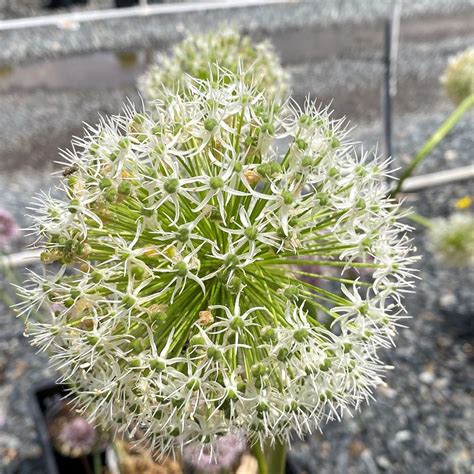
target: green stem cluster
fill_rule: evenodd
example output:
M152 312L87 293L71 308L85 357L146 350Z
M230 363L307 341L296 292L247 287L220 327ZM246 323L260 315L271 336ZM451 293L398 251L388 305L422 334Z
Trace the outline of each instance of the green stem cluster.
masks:
M467 111L471 109L474 105L474 94L471 94L460 103L454 111L429 138L411 161L403 171L395 188L390 193L390 197L394 197L401 192L405 180L411 176L414 171L431 152L445 137L461 119Z
M254 445L252 448L252 453L257 460L258 464L259 474L284 474L286 470L286 460L287 450L285 445L281 442L277 442L273 445L267 444L263 447L259 444Z

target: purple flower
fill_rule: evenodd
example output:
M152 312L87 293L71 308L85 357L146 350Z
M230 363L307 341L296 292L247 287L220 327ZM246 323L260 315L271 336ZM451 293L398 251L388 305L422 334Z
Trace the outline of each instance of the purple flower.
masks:
M6 246L10 240L19 235L19 229L14 219L9 212L4 209L0 209L0 247Z
M242 434L236 433L232 433L221 437L212 445L203 445L195 443L184 450L184 459L196 469L208 473L214 473L230 469L237 463L241 456L247 449L247 443L245 438Z
M97 447L98 441L97 433L93 425L83 418L79 416L68 416L61 416L53 421L50 426L50 433L54 446L62 455L75 458L89 454Z

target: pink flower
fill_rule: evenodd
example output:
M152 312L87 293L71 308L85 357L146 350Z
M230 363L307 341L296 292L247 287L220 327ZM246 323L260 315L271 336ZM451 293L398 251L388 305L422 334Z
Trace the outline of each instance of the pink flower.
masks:
M6 246L10 241L10 240L19 235L19 229L14 219L10 213L4 209L0 209L0 247Z
M76 458L89 454L97 447L98 438L97 433L93 426L85 419L79 416L74 416L68 413L66 416L62 415L52 421L49 428L51 438L54 446L58 452L65 456Z
M196 469L208 473L214 473L230 469L235 466L241 456L247 449L247 442L242 434L232 433L221 437L215 442L213 446L204 447L200 444L194 444L188 447L184 451L184 459Z

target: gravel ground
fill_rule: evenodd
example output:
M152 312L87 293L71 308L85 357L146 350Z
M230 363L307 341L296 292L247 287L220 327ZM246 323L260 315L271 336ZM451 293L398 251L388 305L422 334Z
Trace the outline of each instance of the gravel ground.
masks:
M387 385L376 392L376 401L342 422L325 426L324 435L317 435L295 445L290 457L290 464L294 473L343 474L387 473L394 474L469 473L472 461L469 448L473 441L470 432L474 418L472 387L469 376L472 367L474 302L470 290L474 284L474 271L443 268L425 251L424 232L416 231L418 251L425 256L421 265L421 277L416 296L408 298L407 307L413 318L399 336L396 349L386 354L385 360L395 368L387 376ZM45 364L45 357L36 355L21 334L21 324L4 308L0 312L0 393L0 472L17 460L22 460L19 473L44 473L33 424L28 395L35 383L51 376ZM420 168L422 173L470 163L473 115L465 118ZM27 205L33 192L51 185L52 180L47 170L34 174L13 172L0 177L0 188L6 190L2 196L2 205L16 214L21 223L25 223L22 209ZM455 200L471 192L474 182L464 182L408 196L408 202L420 213L428 217L448 215L453 209ZM433 116L413 115L399 117L395 143L397 155L403 157L417 148L442 119L442 113ZM356 133L367 147L373 145L377 126L359 127Z
M8 94L2 100L0 119L0 135L5 137L3 151L2 166L5 170L21 166L18 161L18 151L27 158L20 163L27 162L34 167L47 165L58 158L57 149L69 145L71 136L82 133L82 122L94 123L98 121L99 114L109 115L120 111L124 100L128 97L136 98L135 88L108 89L106 93L102 91L70 91L66 93L60 92L49 94L44 91L37 91L26 94ZM50 121L50 117L56 117L55 121Z

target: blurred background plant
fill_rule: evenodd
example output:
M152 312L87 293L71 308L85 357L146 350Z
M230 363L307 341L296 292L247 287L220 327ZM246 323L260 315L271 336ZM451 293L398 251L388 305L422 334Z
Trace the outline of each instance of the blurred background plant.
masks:
M444 265L459 267L468 267L474 264L474 215L467 213L463 213L457 212L446 218L437 218L432 220L428 229L429 247L435 257L441 261Z
M68 458L79 459L83 465L85 473L103 474L103 463L101 458L101 454L109 440L108 435L98 429L85 417L74 410L71 399L64 398L58 400L48 408L46 415L48 433L53 447L60 455ZM92 460L92 471L88 459L89 455Z
M16 271L12 269L10 262L8 262L6 257L14 249L13 245L15 241L21 234L18 226L14 218L7 210L0 208L0 274L3 273L6 278L0 278L0 300L8 307L14 304L15 300L14 292L12 292L11 284L19 284L19 277Z
M7 251L14 238L18 237L21 234L15 220L9 212L4 209L0 209L0 248L3 252Z
M221 25L216 31L208 33L188 34L182 42L174 46L170 55L159 54L154 65L139 79L139 88L148 101L162 98L164 89L186 94L186 83L184 79L187 74L203 81L218 77L219 68L235 73L245 71L245 83L255 87L270 99L283 99L288 92L289 84L289 75L282 67L272 45L268 41L254 43L249 36L241 34L237 29Z
M408 164L401 171L399 181L391 193L394 197L403 190L403 184L413 173L422 162L441 142L462 118L467 113L474 107L474 48L470 48L450 59L449 63L440 79L447 95L457 107L454 111L431 136ZM454 267L468 267L474 264L474 216L468 211L473 201L468 195L456 202L456 208L466 211L452 214L446 218L442 217L430 220L418 215L411 215L412 220L426 228L428 233L428 248L440 263Z
M459 105L461 102L474 93L474 47L472 47L467 49L463 52L453 57L449 60L449 64L440 79L442 85L444 86L446 93L455 105Z
M441 142L451 131L467 112L469 112L474 106L474 48L470 48L462 53L451 59L440 80L444 86L447 94L456 106L455 110L449 116L428 139L407 165L403 167L397 183L394 187L390 194L393 198L402 191L405 180L412 176L415 170L422 162Z
M121 440L115 440L113 444L113 451L116 462L112 464L117 466L117 473L112 469L111 474L183 474L183 469L178 459L174 460L170 458L165 458L158 462L151 452L141 447L132 445L132 443Z
M223 436L218 439L213 447L214 451L213 453L206 451L206 446L197 443L186 448L183 453L183 461L189 465L200 473L218 474L224 472L234 472L240 464L242 456L248 451L248 445L244 433L232 433Z

